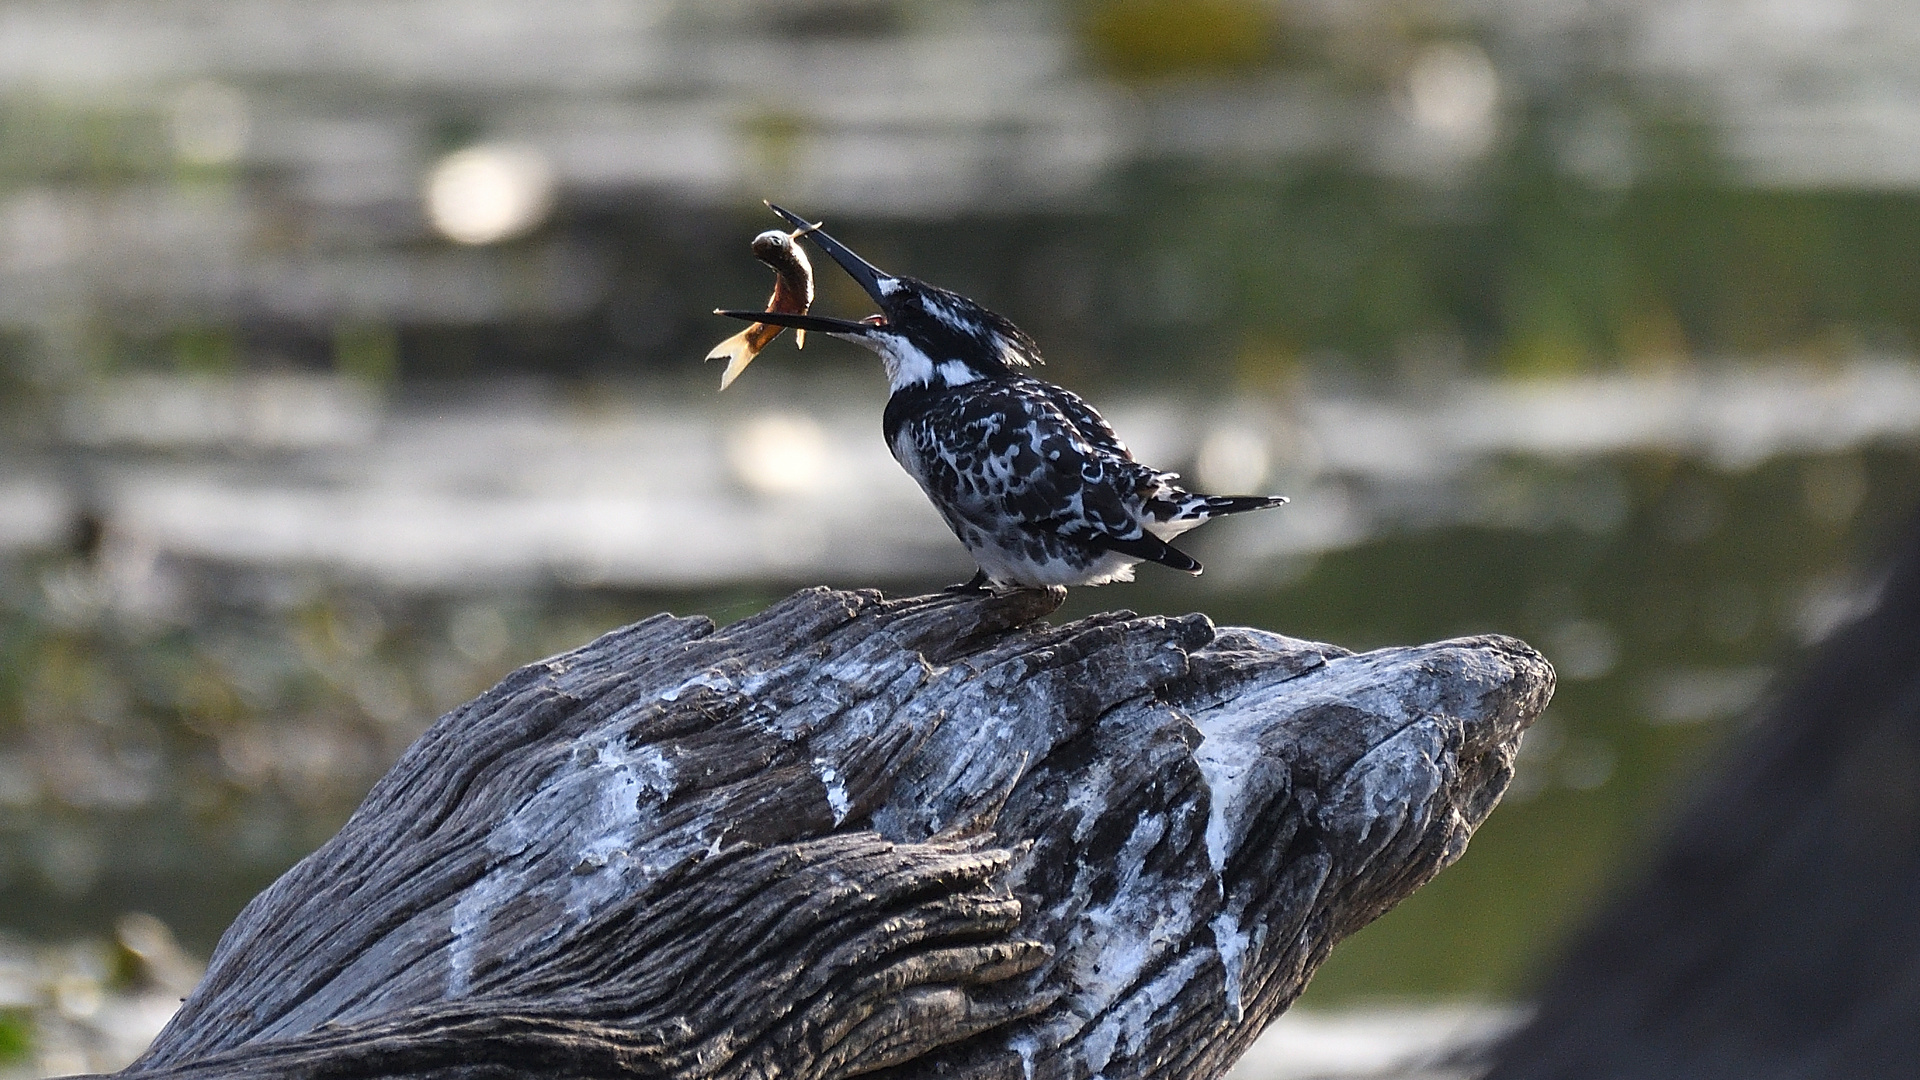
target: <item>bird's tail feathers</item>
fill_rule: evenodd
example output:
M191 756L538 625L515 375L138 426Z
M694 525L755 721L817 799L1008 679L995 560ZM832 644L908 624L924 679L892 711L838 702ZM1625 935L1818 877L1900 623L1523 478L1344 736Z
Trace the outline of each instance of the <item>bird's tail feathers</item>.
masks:
M1166 501L1159 506L1150 506L1156 517L1169 522L1199 522L1218 517L1284 505L1290 500L1283 496L1211 496L1188 494L1182 499Z
M1202 504L1209 516L1220 516L1275 507L1288 503L1289 499L1284 496L1211 496L1202 498Z

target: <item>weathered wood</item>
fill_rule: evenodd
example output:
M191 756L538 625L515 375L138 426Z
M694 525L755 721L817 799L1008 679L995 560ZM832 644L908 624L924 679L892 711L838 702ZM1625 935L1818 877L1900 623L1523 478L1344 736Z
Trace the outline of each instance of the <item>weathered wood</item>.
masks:
M1056 628L1039 622L1059 601L1046 592L905 599L814 589L720 631L706 620L655 617L523 670L436 723L379 784L336 837L257 897L224 937L201 984L131 1073L159 1076L510 1076L841 1077L894 1069L901 1075L1059 1078L1216 1077L1293 998L1331 948L1454 860L1506 786L1519 736L1551 695L1552 669L1522 642L1490 636L1362 654L1251 630L1216 629L1205 619L1103 615Z

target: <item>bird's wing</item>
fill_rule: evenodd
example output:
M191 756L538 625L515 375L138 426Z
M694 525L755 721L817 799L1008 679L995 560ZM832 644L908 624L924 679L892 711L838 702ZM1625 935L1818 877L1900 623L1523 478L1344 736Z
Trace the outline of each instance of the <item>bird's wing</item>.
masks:
M1023 380L1034 385L1068 420L1089 444L1124 463L1120 468L1124 477L1123 486L1148 500L1149 511L1156 511L1168 500L1176 501L1186 493L1177 486L1178 473L1158 470L1139 463L1109 423L1086 401L1069 390L1035 379ZM1155 512L1155 518L1165 516Z
M1137 491L1143 466L1085 437L1051 395L1020 380L1006 383L971 383L934 393L917 402L910 416L901 416L891 436L897 455L936 502L983 529L1011 527L1072 537L1098 544L1095 537L1130 543L1146 535L1125 494Z
M1131 462L1132 454L1109 423L1084 399L1067 389L1036 379L1024 379L1023 383L1029 383L1057 409L1090 445Z
M1090 539L1094 546L1162 564L1174 569L1197 575L1201 572L1201 564L1185 552L1177 548L1150 532L1143 532L1139 539L1123 540L1097 535Z

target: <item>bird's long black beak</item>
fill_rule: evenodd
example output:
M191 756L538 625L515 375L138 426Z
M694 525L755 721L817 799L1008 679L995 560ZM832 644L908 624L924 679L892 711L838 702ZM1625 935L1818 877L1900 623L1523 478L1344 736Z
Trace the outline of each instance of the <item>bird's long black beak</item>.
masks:
M768 207L795 228L807 230L804 235L832 257L884 310L888 291L883 284L898 280L873 266L822 230L795 214L769 202ZM782 325L798 326L798 323L783 323Z
M877 324L844 320L827 317L774 311L715 309L715 314L751 322L756 322L833 335L864 335L872 331Z

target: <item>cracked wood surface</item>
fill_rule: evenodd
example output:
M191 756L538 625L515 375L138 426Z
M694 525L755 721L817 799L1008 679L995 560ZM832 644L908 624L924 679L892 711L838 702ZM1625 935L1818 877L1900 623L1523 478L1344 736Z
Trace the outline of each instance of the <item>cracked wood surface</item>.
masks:
M697 1078L937 1076L1047 1080L1218 1077L1298 994L1330 949L1454 861L1507 785L1520 735L1551 696L1553 670L1526 644L1494 635L1362 654L1205 620L1107 614L1056 627L1040 621L1059 601L1049 592L884 599L875 593L811 589L724 629L702 618L654 617L522 670L435 723L378 784L337 836L253 900L222 939L203 981L129 1075L392 1077L635 1076Z

